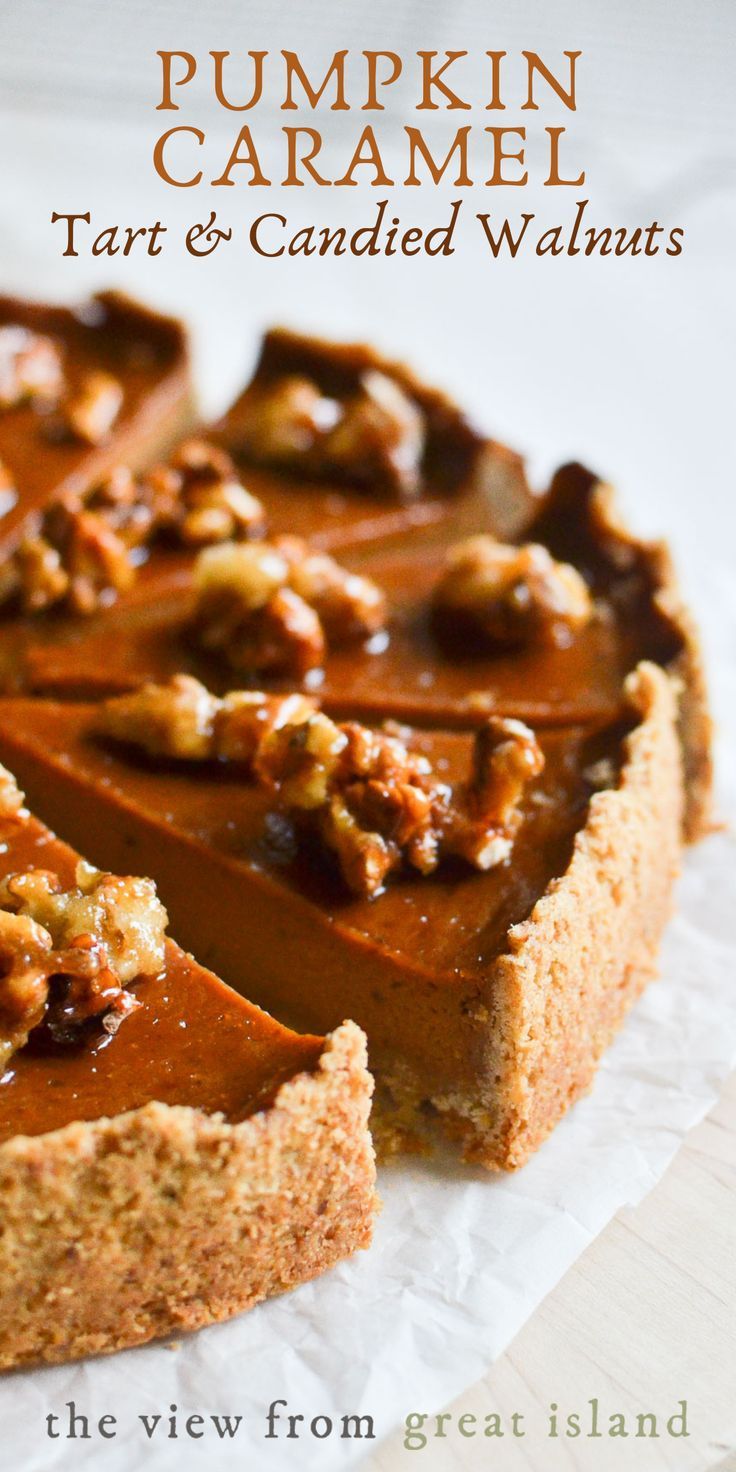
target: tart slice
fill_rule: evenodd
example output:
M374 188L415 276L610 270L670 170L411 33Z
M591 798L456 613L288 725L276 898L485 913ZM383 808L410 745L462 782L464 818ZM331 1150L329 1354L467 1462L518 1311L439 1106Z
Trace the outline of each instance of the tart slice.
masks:
M401 1116L415 1131L430 1114L464 1142L466 1156L495 1169L521 1165L592 1079L597 1061L652 972L679 856L683 788L672 683L656 665L643 665L626 682L626 718L611 725L540 729L535 735L517 722L492 720L476 733L336 726L301 695L279 698L244 692L219 701L190 679L101 707L28 700L0 701L0 755L17 769L41 812L101 863L113 869L132 864L155 877L178 931L200 956L236 985L247 970L260 1004L320 1031L352 1015L368 1032L371 1065Z
M407 532L432 534L452 526L456 535L491 525L499 536L513 536L531 516L534 505L521 458L497 442L480 436L450 397L420 381L405 365L387 360L367 345L334 343L276 328L266 334L252 381L213 431L213 439L233 456L250 488L265 504L272 532L308 537L325 550L388 539Z
M223 984L162 934L166 918L151 883L98 874L24 809L12 779L2 773L0 926L3 972L0 988L0 1186L4 1203L0 1250L0 1368L106 1352L225 1318L319 1273L369 1241L375 1205L373 1154L367 1127L371 1082L366 1072L364 1039L350 1022L326 1038L291 1033Z

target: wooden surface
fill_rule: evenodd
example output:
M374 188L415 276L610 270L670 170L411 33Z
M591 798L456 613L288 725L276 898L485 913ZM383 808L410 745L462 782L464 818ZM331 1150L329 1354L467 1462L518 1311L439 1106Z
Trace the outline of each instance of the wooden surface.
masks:
M453 1404L443 1440L431 1438L425 1448L409 1453L398 1434L381 1445L369 1462L371 1472L394 1472L412 1465L433 1472L478 1468L502 1472L712 1472L736 1471L736 1074L708 1118L690 1134L663 1179L636 1209L620 1212L545 1301L485 1378ZM598 1398L603 1426L614 1412L623 1412L633 1434L637 1412L655 1411L661 1426L686 1398L688 1438L549 1439L546 1434L550 1402L557 1402L561 1410L587 1413L590 1399ZM457 1429L458 1416L474 1412L479 1429L494 1411L502 1417L505 1437L464 1439ZM522 1412L525 1437L512 1438L511 1413ZM407 1407L418 1398L407 1389Z

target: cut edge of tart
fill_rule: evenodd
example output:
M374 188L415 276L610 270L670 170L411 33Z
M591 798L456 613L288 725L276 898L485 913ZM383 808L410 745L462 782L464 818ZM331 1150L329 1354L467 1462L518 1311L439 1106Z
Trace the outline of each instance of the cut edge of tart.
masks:
M326 1038L299 1038L245 1002L169 941L164 976L137 989L137 1008L111 1033L83 1034L68 1042L47 1038L15 1053L2 1082L9 1095L0 1148L3 1231L0 1247L0 1369L109 1352L224 1319L326 1270L354 1250L369 1245L376 1206L374 1154L367 1126L372 1088L363 1034L352 1022L338 1027ZM177 1037L186 1038L187 1012L167 1025L168 1053L151 1084L145 1078L146 1049L152 1042L178 979L189 1003L200 993L208 995L209 1026L223 1026L230 1071L222 1102L235 1092L238 1104L219 1109L217 1085L198 1078L195 1051L188 1051L182 1099L204 1093L208 1105L160 1101L154 1092L164 1079L169 1101L178 1089L166 1075L176 1064ZM78 858L23 808L6 806L0 824L8 866L24 872L31 852L70 878ZM143 1096L145 1103L89 1117L111 1081L119 1099ZM11 1134L14 1100L25 1097L27 1132ZM44 1130L44 1110L69 1121ZM247 1082L248 1048L256 1050L253 1078ZM99 1071L108 1075L102 1086L86 1077ZM115 1082L117 1066L136 1076ZM48 1073L49 1096L39 1087ZM236 1072L242 1052L243 1084Z
M587 775L599 739L582 728L571 734L570 761L582 763L583 780L570 778L565 733L546 732L549 759L523 814L507 869L403 875L373 898L351 897L325 878L324 899L315 861L306 855L292 872L277 830L274 861L257 848L271 799L239 789L237 772L152 766L94 745L92 709L13 700L0 703L0 750L58 823L83 811L104 842L93 856L110 864L126 850L153 869L175 923L231 981L236 978L240 942L223 934L228 912L250 916L250 946L259 935L277 937L278 945L253 951L258 1001L274 1011L321 1033L349 1014L369 1036L371 1066L405 1136L407 1121L420 1132L430 1115L448 1134L461 1136L466 1157L493 1169L514 1169L525 1162L576 1098L590 1086L598 1060L654 970L680 856L683 784L673 682L658 666L642 664L625 684L630 713L626 733L613 728L600 749L613 757L603 772ZM471 734L415 732L418 751L444 753L465 772ZM425 913L441 928L453 913L459 925L456 941L419 923ZM198 882L204 899L196 916L187 897ZM211 841L204 817L211 794Z

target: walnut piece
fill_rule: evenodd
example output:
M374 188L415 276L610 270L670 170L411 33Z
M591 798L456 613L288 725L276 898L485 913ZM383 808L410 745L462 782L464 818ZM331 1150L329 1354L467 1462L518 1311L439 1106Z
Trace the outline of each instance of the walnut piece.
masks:
M0 606L14 600L24 613L38 613L60 605L77 614L88 614L111 602L134 581L142 550L158 536L174 537L188 545L261 535L266 522L262 504L237 481L230 457L201 441L187 441L170 460L139 479L125 466L116 467L84 497L66 492L40 516L31 521L21 544L0 570Z
M234 670L244 673L291 673L300 677L323 664L326 646L372 636L384 626L387 606L381 590L371 580L351 574L327 555L312 553L301 539L285 536L271 542L226 544L205 550L196 563L194 580L197 597L194 619L194 635L202 648L220 654Z
M114 376L100 369L87 375L80 387L65 400L63 407L64 424L74 437L89 445L96 446L106 440L121 411L124 395L122 385Z
M151 880L109 875L80 862L77 867L75 887L64 891L56 874L38 869L12 874L0 881L0 1067L5 1068L12 1054L26 1043L31 1032L43 1023L58 1042L69 1041L89 1019L98 1017L109 1034L140 1004L128 988L136 979L160 974L164 970L167 916Z
M271 383L250 390L238 418L238 443L243 452L256 462L296 468L316 453L323 438L333 427L340 416L341 410L337 401L324 396L315 383L307 378L286 375Z
M23 793L18 786L15 778L7 768L0 764L0 818L6 819L18 817L22 812L25 798Z
M235 691L220 699L213 695L194 677L178 674L165 684L146 684L131 694L109 699L100 705L95 722L96 730L101 734L138 747L150 756L190 760L222 759L239 762L252 769L257 751L264 737L283 724L296 724L312 715L316 709L314 700L300 694L270 695L253 691Z
M0 328L0 409L6 409L27 403L42 409L52 406L59 398L63 389L62 361L59 349L53 340L21 326L11 324Z
M240 450L255 461L325 479L338 478L399 499L409 499L421 490L421 465L425 444L425 421L420 409L389 376L374 370L364 373L355 391L338 400L324 395L313 381L304 377L286 375L250 390L238 414L238 438Z
M555 561L544 545L531 543L516 547L499 542L489 535L480 534L456 545L449 555L447 568L435 591L435 612L453 628L471 627L493 643L503 646L534 643L562 646L570 643L574 633L588 623L593 614L593 602L584 578L571 565Z
M411 750L399 736L350 722L336 724L320 712L294 725L285 724L263 739L255 762L256 775L278 793L280 804L334 853L347 886L356 894L370 897L380 891L389 872L406 865L428 875L446 855L458 856L480 870L487 870L508 858L521 818L521 803L528 783L542 771L545 759L532 732L520 722L492 718L476 733L472 770L467 781L454 787L438 779L426 757Z
M321 456L328 471L337 469L362 484L404 500L415 497L421 489L420 471L425 439L424 417L418 408L390 377L371 370L363 375L359 391L345 402L344 412L324 441Z
M168 463L154 468L145 479L158 509L157 523L173 532L186 545L200 546L218 542L259 537L264 535L266 520L263 504L241 484L231 458L222 450L200 439L192 439L181 445Z

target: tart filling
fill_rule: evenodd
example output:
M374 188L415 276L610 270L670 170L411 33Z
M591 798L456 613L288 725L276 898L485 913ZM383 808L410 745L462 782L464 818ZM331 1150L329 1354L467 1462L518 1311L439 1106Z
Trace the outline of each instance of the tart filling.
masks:
M292 802L248 771L253 756L211 755L207 740L188 757L150 755L130 743L130 729L101 735L99 707L19 700L0 703L0 754L15 765L42 811L111 869L126 861L155 876L178 934L235 986L249 957L258 1002L302 1025L323 1031L350 1014L369 1034L372 1066L395 1100L408 1105L415 1128L432 1108L450 1129L464 1133L469 1156L495 1168L520 1165L589 1081L600 1053L652 970L678 859L682 788L671 684L656 666L646 665L627 684L628 716L612 725L541 729L535 735L545 763L523 785L503 854L485 870L450 852L422 873L402 851L376 886L351 887L337 844L325 840L323 824L303 823ZM415 730L401 732L402 745L457 791L472 769L474 733ZM386 839L385 809L372 809L368 831Z
M17 788L3 771L0 834L4 873L0 916L35 934L1 933L0 1030L4 1044L0 1082L0 1182L4 1204L3 1239L0 1245L0 1368L128 1347L157 1335L222 1319L326 1268L369 1240L375 1207L373 1154L366 1126L371 1090L361 1033L348 1023L327 1039L293 1034L231 990L162 934L166 916L149 881L118 880L92 871L21 805ZM19 983L39 982L43 984L22 1036L8 1025L18 1018ZM75 947L105 963L106 986L89 987L105 969L78 970Z

